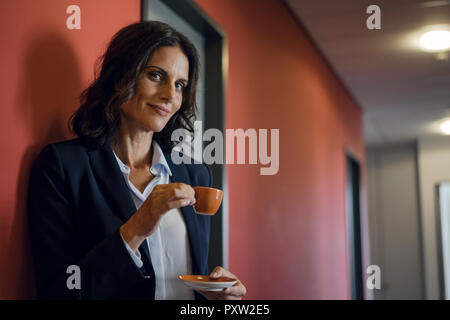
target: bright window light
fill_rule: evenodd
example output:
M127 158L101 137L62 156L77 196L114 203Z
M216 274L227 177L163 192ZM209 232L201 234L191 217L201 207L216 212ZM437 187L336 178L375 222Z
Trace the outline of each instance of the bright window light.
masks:
M448 119L444 121L441 125L441 132L446 135L450 135L450 119Z
M435 30L427 32L421 36L419 42L421 47L426 50L433 51L442 51L446 50L450 48L450 31L444 30Z

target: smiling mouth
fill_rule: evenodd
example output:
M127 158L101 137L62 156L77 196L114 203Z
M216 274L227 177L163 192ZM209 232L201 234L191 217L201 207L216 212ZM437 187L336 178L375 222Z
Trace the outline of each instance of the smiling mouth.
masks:
M167 109L161 106L149 104L147 104L151 107L159 114L162 116L166 116L170 114L170 111Z

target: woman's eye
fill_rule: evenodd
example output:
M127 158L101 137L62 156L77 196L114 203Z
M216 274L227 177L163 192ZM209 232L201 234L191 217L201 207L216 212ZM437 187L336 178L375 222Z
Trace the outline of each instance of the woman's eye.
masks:
M149 76L150 78L156 80L161 80L161 75L159 73L151 72L150 71Z
M185 87L183 83L177 83L176 85L177 89L183 90Z

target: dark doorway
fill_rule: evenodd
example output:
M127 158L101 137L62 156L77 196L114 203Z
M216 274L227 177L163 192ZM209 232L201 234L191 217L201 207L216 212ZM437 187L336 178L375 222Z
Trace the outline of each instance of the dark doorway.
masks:
M346 211L349 249L351 280L351 294L353 300L364 300L364 288L362 248L361 223L360 196L360 166L358 161L351 155L347 155L347 170L346 193Z

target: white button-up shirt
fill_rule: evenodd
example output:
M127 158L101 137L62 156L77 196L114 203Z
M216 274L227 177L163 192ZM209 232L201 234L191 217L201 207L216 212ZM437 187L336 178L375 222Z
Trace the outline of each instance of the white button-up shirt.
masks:
M179 275L188 274L192 274L190 249L188 235L186 225L180 209L173 209L164 214L155 232L146 239L148 244L152 262L156 278L155 299L160 300L167 299L190 300L194 299L194 295L193 290L184 285L177 277ZM127 166L114 154L121 170L137 209L143 204L156 185L170 183L170 177L172 174L161 149L157 142L153 140L153 156L150 171L154 176L142 193L133 185L129 178L130 172L130 168ZM124 241L126 247L136 265L140 268L143 264L139 250L133 252L129 245Z

